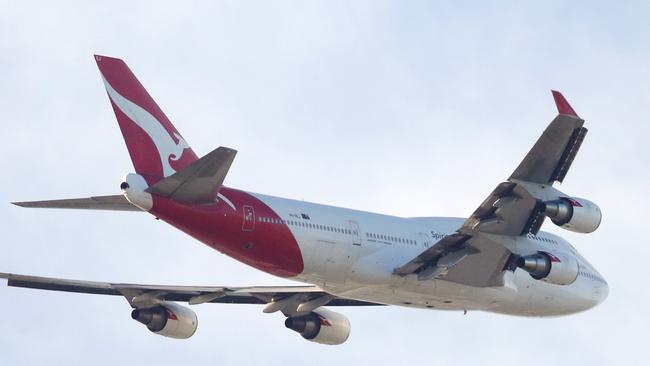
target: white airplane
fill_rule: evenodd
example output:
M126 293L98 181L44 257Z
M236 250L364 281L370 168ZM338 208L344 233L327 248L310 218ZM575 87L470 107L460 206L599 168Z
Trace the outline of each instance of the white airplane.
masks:
M587 132L582 121L560 93L552 91L559 113L506 182L500 183L468 218L432 217L396 217L263 195L229 188L222 184L237 151L222 146L199 159L122 60L103 56L94 56L136 171L123 177L120 195L47 201L15 202L17 206L128 211L145 211L187 233L207 245L246 264L277 276L308 283L302 286L255 287L142 285L83 281L0 273L10 286L61 291L124 296L133 309L131 316L154 333L173 338L189 338L197 329L197 314L177 302L194 304L211 303L261 304L265 313L281 311L287 318L284 325L310 341L332 345L344 343L351 332L348 318L323 307L389 305L446 310L476 310L523 316L557 316L589 310L608 296L608 283L565 239L539 230L547 217L561 228L580 233L592 233L601 223L601 210L592 202L560 192L552 184L563 181Z

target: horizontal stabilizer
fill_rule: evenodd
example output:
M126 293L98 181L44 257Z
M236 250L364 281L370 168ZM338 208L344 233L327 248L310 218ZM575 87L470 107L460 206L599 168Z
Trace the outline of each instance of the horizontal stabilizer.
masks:
M220 147L199 159L180 171L159 181L147 189L147 192L159 196L169 198L177 202L197 204L207 204L215 202L218 191L222 185L237 152L236 150L224 147Z
M109 196L97 196L85 198L49 200L41 201L12 202L13 204L21 207L36 208L79 209L100 210L123 211L143 211L132 204L122 195L111 195Z

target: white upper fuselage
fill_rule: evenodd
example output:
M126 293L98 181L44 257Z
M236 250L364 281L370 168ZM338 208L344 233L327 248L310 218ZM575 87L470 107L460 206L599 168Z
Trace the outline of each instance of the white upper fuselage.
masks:
M304 270L295 279L317 285L333 294L354 299L396 305L435 309L480 310L524 316L549 316L575 313L595 306L607 297L608 287L601 275L563 238L549 233L508 238L508 242L499 242L510 250L523 255L543 251L571 256L579 262L578 278L570 285L557 285L534 279L520 268L513 272L505 271L504 286L494 287L474 287L437 279L420 281L413 275L402 277L393 274L393 270L415 257L446 235L453 233L463 224L464 218L403 218L329 206L251 193L273 209L283 219L276 225L287 225L298 242L304 263ZM266 218L259 215L257 222L264 225Z

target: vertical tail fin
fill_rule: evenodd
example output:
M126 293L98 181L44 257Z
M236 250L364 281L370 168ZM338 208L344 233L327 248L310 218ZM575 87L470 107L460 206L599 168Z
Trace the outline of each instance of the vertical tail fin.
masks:
M136 172L144 177L149 185L182 169L198 159L196 155L128 67L122 60L104 56L94 55L100 71L110 100Z

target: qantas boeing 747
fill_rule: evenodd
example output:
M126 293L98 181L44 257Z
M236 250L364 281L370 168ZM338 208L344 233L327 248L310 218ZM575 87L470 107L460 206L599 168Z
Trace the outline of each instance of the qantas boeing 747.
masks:
M211 247L243 263L277 276L310 284L301 286L257 287L142 285L83 281L0 273L10 286L61 291L124 296L133 309L131 316L154 333L173 338L190 338L198 327L196 313L178 302L192 304L213 303L260 304L267 313L281 311L286 317L285 325L311 342L334 345L346 342L351 328L347 317L324 307L388 305L461 311L476 310L523 316L558 316L591 309L608 296L608 285L601 275L563 238L540 230L546 218L559 227L578 233L592 233L601 223L600 207L590 201L558 191L552 184L563 181L587 132L582 120L559 92L553 91L558 114L509 178L498 185L468 218L430 217L396 217L275 197L228 188L222 184L237 151L222 146L199 158L122 60L103 56L94 56L135 169L124 177L120 186L122 194L84 198L14 203L23 207L86 209L147 212Z

